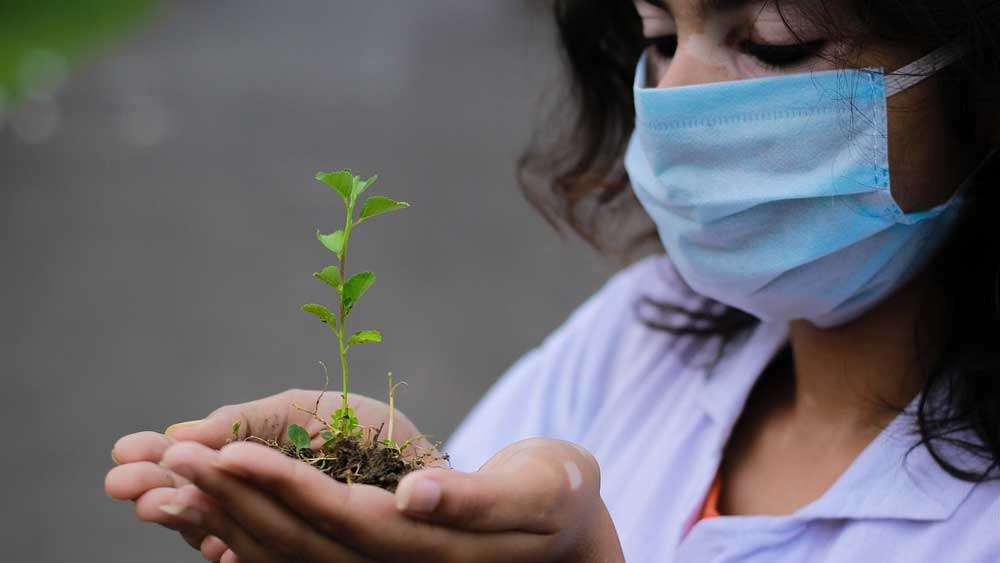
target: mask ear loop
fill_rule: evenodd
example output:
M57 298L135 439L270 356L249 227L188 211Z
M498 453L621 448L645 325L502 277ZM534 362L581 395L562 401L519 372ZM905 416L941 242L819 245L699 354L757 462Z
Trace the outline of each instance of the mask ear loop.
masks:
M921 58L885 76L885 87L886 97L890 97L921 82L942 69L952 64L964 54L964 49L957 45L949 44L938 48Z

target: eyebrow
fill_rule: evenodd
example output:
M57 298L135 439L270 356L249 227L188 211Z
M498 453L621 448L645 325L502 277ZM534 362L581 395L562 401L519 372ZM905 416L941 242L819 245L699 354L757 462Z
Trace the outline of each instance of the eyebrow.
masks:
M749 4L756 0L698 0L698 5L697 10L700 15L704 15L709 13L718 12L731 11ZM642 0L648 3L665 10L670 11L665 0Z

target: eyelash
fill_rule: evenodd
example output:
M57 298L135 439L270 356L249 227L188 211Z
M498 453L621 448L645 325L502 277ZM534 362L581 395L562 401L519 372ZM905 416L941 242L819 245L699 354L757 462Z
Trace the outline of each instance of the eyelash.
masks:
M741 51L755 58L765 66L778 69L796 65L817 54L826 44L826 40L818 40L788 45L775 45L757 44L745 39L740 45ZM666 58L673 57L677 47L677 35L663 35L658 37L646 38L646 45L654 47L658 54Z

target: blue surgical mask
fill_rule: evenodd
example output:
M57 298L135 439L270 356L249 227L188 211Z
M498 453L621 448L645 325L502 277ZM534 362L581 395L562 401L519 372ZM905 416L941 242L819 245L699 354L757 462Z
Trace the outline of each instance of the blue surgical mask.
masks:
M626 151L625 166L637 197L656 224L665 250L682 278L698 293L766 320L807 319L819 327L831 327L855 319L906 282L926 264L953 229L963 201L963 187L942 205L916 213L904 213L891 196L888 158L886 99L954 61L958 53L945 47L888 76L880 69L836 70L668 88L646 88L645 54L639 62L634 89L637 126Z

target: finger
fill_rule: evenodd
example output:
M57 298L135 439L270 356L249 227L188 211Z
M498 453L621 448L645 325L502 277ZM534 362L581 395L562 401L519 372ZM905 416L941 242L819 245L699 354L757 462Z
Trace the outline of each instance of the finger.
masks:
M218 450L233 437L233 425L239 423L238 438L252 435L265 439L282 439L291 414L294 418L293 422L303 424L308 420L308 416L295 410L291 405L303 401L305 396L317 396L319 392L290 390L253 401L220 407L211 413L204 419L178 423L167 428L165 434L178 441L194 441Z
M157 507L161 512L185 522L189 525L204 529L224 542L230 549L243 556L243 560L249 563L283 563L285 560L273 551L268 549L236 522L209 497L205 495L195 486L189 485L175 491L168 502Z
M198 490L191 484L155 498L144 499L142 511L154 518L166 519L164 526L178 530L183 539L194 549L200 552L205 560L214 562L219 560L228 547L221 539L208 533L203 524L195 524L190 518L186 518L182 515L176 515L168 510L163 510L163 506L177 505L179 494L183 502L201 507L203 512L213 510L218 512L222 511L209 496ZM206 517L202 516L197 521L202 521ZM191 497L199 497L192 501ZM187 491L188 487L194 490Z
M352 537L358 537L368 531L363 527L357 527L354 519L344 517L362 506L366 501L359 500L352 490L323 473L260 444L242 442L228 445L219 452L217 463L221 470L241 478L277 496L287 506L292 507L308 521L323 523L323 530L342 541ZM387 492L376 489L356 492L363 495L367 493L381 494L383 506L391 497ZM367 507L376 506L373 498Z
M504 450L475 473L436 468L420 470L403 477L396 491L397 508L407 514L437 523L472 531L506 531L515 530L543 534L553 534L567 527L577 516L574 505L582 503L599 493L599 472L596 462L588 452L570 443L556 440L535 439L519 442Z
M169 488L162 488L149 491L137 500L135 507L135 512L138 519L142 521L158 524L170 529L178 531L186 543L199 552L206 534L204 530L193 525L188 521L163 511L158 507L173 501L177 489Z
M149 431L144 431L124 436L117 441L112 450L112 458L118 465L142 461L160 462L163 452L175 441L163 434Z
M220 539L213 535L206 535L200 545L200 550L203 557L209 561L219 561L222 557L224 553L228 550L228 546Z
M193 531L189 530L179 530L179 533L184 541L194 549L201 552L201 546L204 540L207 536L205 532L200 530Z
M134 510L136 517L141 521L159 524L176 531L193 532L199 531L197 527L192 525L188 521L163 512L158 508L162 505L172 502L177 490L173 488L158 488L148 491L135 500Z
M176 441L194 441L216 449L220 448L229 440L233 438L233 425L238 422L240 424L239 437L251 435L250 427L251 423L245 419L245 415L234 410L236 406L228 406L217 410L206 419L182 422L173 424L164 431L165 435Z
M162 506L174 504L180 491L187 491L185 494L196 499L188 501L203 507L203 512L210 510L222 513L222 509L216 505L215 501L192 485L187 485L178 489L170 488L153 489L137 499L135 505L136 517L143 521L160 524L165 527L178 531L187 542L196 550L200 550L201 544L209 531L198 523L180 515L162 510Z
M220 559L219 563L241 563L241 561L237 555L231 550L227 550L224 554Z
M134 500L151 489L166 487L180 487L188 482L178 475L155 463L146 461L123 464L112 468L105 477L105 492L112 498L120 500Z
M201 489L216 499L226 512L266 546L274 549L286 556L310 560L364 561L356 554L319 533L308 521L304 520L274 499L267 493L261 491L239 478L224 472L212 464L220 454L198 444L180 443L168 449L164 456L164 463L188 478ZM237 546L227 542L237 554L244 555ZM306 465L307 470L314 471Z
M339 543L350 547L359 553L377 560L456 561L516 561L547 560L538 554L548 553L549 537L538 534L519 532L504 532L489 534L475 533L427 524L404 515L397 510L393 495L382 489L365 485L345 485L301 462L287 457L261 445L250 443L234 443L223 448L218 455L218 468L241 477L274 495L308 521L325 523L324 531Z

